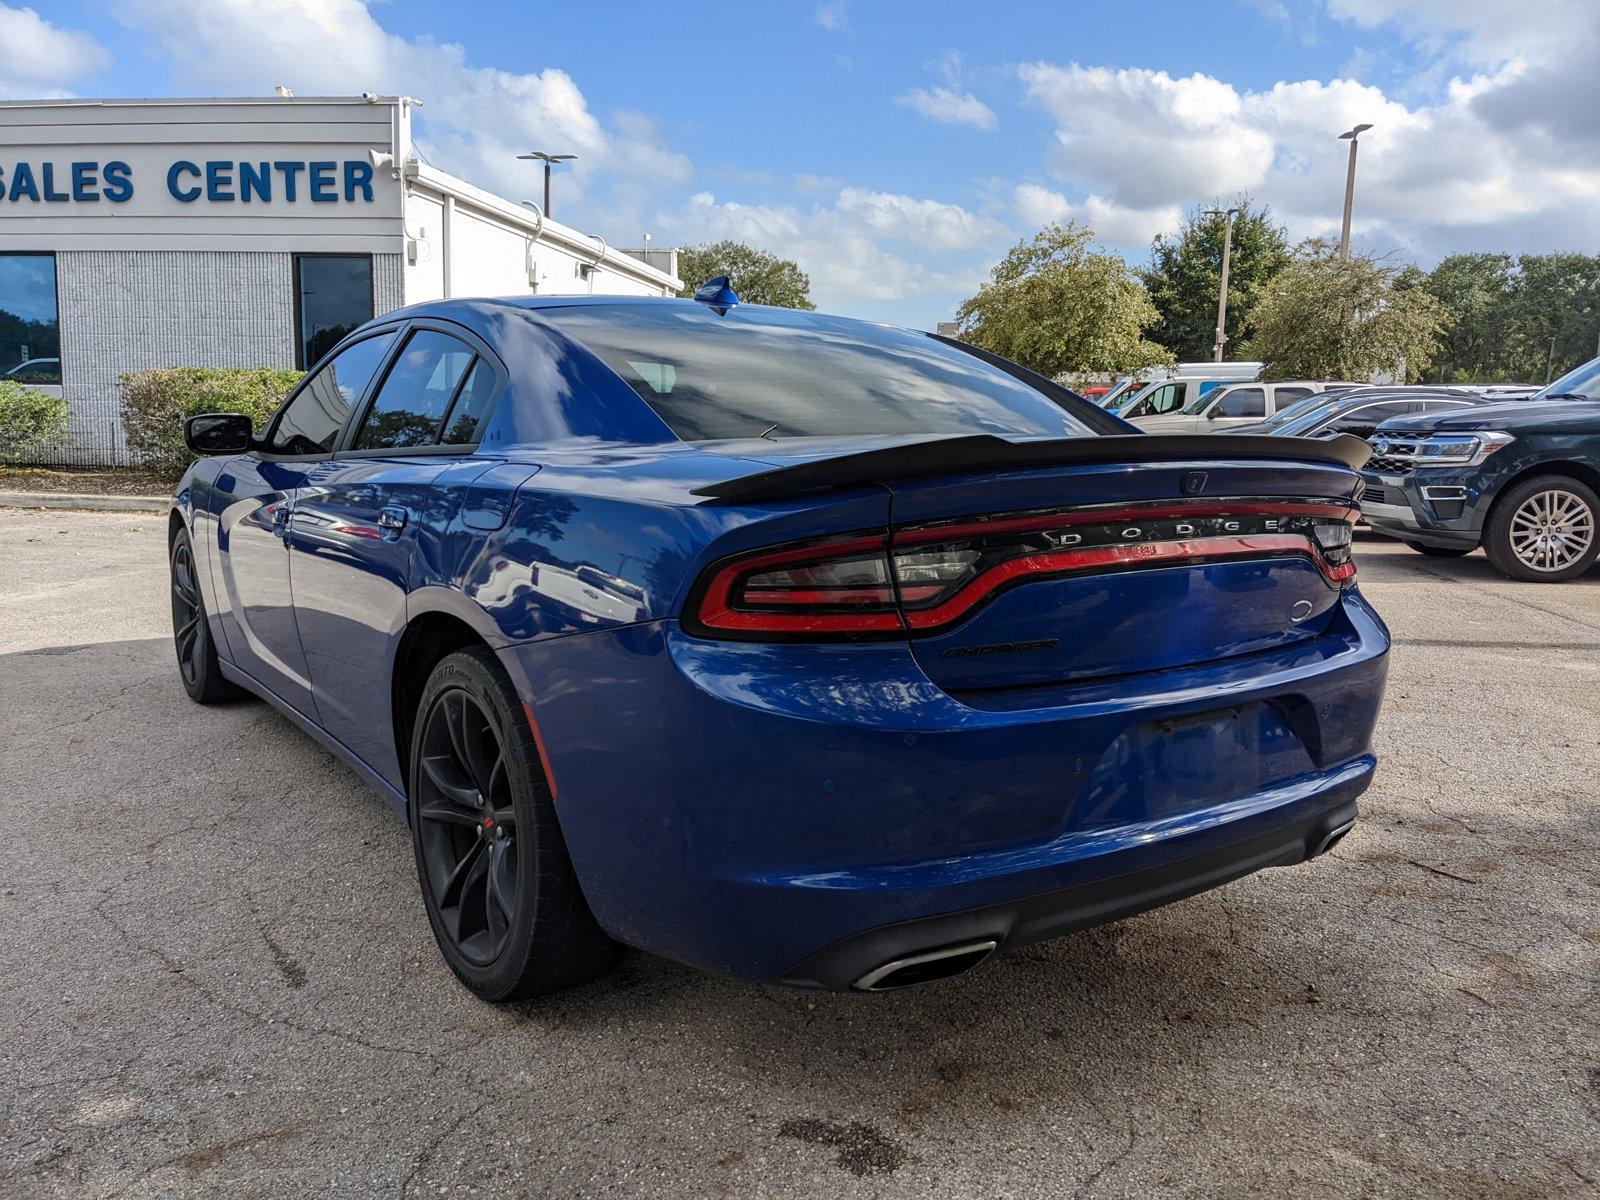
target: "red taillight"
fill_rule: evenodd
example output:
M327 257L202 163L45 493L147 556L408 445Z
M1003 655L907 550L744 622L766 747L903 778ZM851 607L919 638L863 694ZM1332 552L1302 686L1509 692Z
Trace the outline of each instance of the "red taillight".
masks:
M821 540L745 556L713 568L699 592L693 624L722 635L841 636L893 633L903 630L888 560L886 534L873 534Z
M1347 503L1246 500L1083 509L974 518L799 543L737 557L713 566L696 590L685 623L693 633L750 640L847 639L931 634L958 623L1002 590L1019 582L1083 572L1100 573L1224 560L1302 556L1311 560L1331 586L1343 586L1356 575L1349 544L1355 512Z

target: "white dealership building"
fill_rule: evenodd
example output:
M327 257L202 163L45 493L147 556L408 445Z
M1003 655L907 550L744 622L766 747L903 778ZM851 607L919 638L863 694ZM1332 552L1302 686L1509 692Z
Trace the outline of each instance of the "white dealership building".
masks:
M176 366L304 368L354 325L406 304L455 296L562 294L672 295L678 287L675 250L627 251L437 170L418 156L411 139L412 99L363 97L145 100L64 100L0 103L0 375L61 392L72 404L71 439L39 457L84 465L128 462L119 415L117 380L127 372ZM529 163L529 192L535 196L538 177Z

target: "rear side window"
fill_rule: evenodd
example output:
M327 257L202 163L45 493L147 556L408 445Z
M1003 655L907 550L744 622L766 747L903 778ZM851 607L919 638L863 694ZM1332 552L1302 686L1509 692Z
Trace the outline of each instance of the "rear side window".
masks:
M704 305L688 302L669 305L586 305L541 310L539 316L587 348L634 389L678 437L688 441L868 434L967 434L1087 436L1091 431L1049 396L967 351L916 332L790 310L739 306L721 315Z
M1264 417L1266 404L1264 390L1258 387L1251 388L1236 388L1227 392L1218 400L1216 410L1218 416L1222 418L1257 418Z
M436 444L445 415L473 364L475 352L459 340L434 330L417 330L410 337L388 373L363 422L354 449L404 448Z
M1313 389L1304 387L1277 387L1275 391L1275 407L1280 410L1289 405L1314 394Z
M485 361L479 357L469 372L446 419L441 440L446 444L459 445L473 444L480 440L482 422L495 389L497 378L495 370Z
M321 368L278 416L268 442L268 452L292 455L313 455L331 452L334 442L388 351L395 334L389 332L354 343Z

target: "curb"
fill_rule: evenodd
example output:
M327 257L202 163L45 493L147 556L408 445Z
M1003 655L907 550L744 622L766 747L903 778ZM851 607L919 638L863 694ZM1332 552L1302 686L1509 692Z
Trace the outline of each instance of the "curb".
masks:
M99 494L49 493L39 492L0 492L0 507L42 509L147 513L168 511L172 501L162 497L127 496Z

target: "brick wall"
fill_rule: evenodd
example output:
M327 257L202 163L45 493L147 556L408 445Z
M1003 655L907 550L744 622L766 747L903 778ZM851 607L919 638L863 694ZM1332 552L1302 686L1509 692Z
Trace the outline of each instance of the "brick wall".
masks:
M238 367L293 367L295 338L293 323L293 259L290 253L218 251L94 251L58 251L57 260L64 393L72 407L72 429L67 441L35 454L36 461L69 465L127 465L131 460L122 436L117 390L121 374L147 369L183 366ZM399 254L374 254L374 309L379 314L401 306L403 265Z

